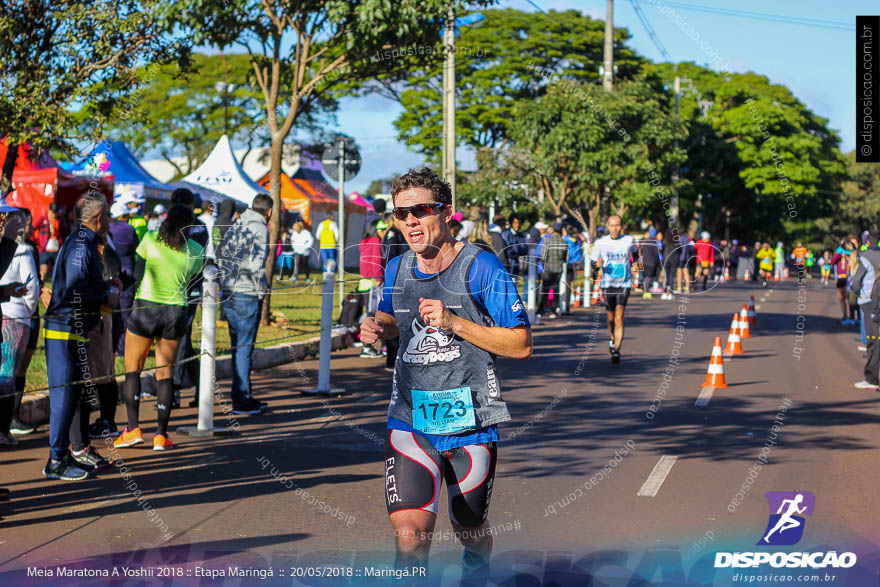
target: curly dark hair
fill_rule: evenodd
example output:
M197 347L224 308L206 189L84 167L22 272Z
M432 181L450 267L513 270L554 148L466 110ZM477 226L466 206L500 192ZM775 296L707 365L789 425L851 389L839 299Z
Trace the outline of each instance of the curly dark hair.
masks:
M157 240L176 250L182 250L186 245L190 228L194 223L194 214L191 208L183 204L174 204L169 209L166 218L159 227L157 235Z
M450 184L441 178L436 172L429 168L425 167L417 171L412 169L395 181L392 188L392 198L402 191L412 188L423 188L428 190L433 194L435 202L440 202L448 205L452 205L452 196Z

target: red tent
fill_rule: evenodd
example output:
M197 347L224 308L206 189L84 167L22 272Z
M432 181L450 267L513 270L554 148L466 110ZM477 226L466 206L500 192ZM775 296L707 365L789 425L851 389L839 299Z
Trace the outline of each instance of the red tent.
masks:
M102 193L107 199L108 203L112 203L113 199L114 180L112 176L102 177L86 177L74 175L61 168L47 152L37 157L29 145L20 145L12 178L14 191L7 195L7 203L12 206L28 208L36 219L46 214L49 204L54 201L61 207L71 209L78 198L92 190ZM7 150L6 138L0 141L0 162L5 161Z

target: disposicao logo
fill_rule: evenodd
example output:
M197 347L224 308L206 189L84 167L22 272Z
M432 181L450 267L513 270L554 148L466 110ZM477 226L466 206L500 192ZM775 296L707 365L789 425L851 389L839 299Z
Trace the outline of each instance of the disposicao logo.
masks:
M803 515L812 516L814 511L816 498L811 492L799 491L797 492L769 492L765 494L771 512L769 518L768 524L763 536L756 545L771 545L782 546L793 545L800 541L803 535L805 523Z
M765 493L770 511L768 523L757 546L789 546L797 544L803 536L805 525L805 516L812 516L815 508L816 498L813 493L805 491L779 491ZM848 568L854 566L857 561L857 554L850 552L838 553L835 551L821 552L716 552L714 567L754 568L766 563L775 568L826 568Z

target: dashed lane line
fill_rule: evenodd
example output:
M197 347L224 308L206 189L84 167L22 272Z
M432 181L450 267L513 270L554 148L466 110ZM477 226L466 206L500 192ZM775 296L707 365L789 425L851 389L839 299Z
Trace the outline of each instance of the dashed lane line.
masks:
M703 407L707 406L714 392L715 387L702 387L699 395L694 404L694 406L699 407Z
M663 454L638 492L636 496L654 497L656 496L677 460L677 456Z

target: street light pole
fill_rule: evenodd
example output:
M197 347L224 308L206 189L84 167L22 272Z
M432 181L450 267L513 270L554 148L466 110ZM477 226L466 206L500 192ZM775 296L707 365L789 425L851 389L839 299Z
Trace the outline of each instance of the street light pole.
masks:
M605 91L612 91L613 85L613 0L607 0L606 20L604 46L604 60L603 87Z
M344 305L344 263L345 241L344 204L345 160L345 141L341 136L338 140L338 172L339 176L338 193L338 226L339 236L337 245L338 249L337 277L339 281L339 301L340 305Z
M444 179L450 184L452 193L452 208L455 209L456 200L455 167L455 149L456 145L455 126L455 48L454 31L455 27L454 6L450 3L447 13L444 30L444 46L443 85L443 131L442 164Z

